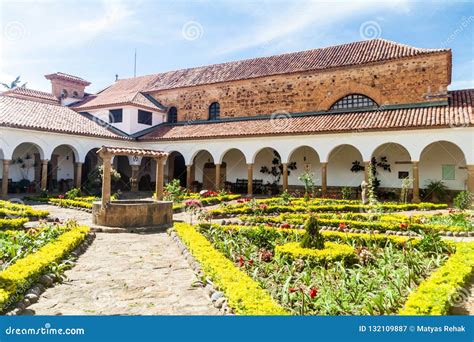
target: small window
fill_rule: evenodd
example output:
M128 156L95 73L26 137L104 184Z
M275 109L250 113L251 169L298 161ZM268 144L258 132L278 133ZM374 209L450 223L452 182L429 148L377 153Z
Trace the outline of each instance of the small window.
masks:
M109 111L109 122L112 123L120 123L123 121L123 117L122 113L123 113L122 109L114 109Z
M407 171L399 171L398 174L398 179L405 179L409 177L409 172Z
M61 92L61 96L62 98L66 98L68 97L68 93L66 89L63 89Z
M73 91L73 96L74 98L78 98L79 96L77 91Z
M138 123L152 126L152 112L142 110L138 110Z
M445 164L447 165L442 165L442 180L455 180L455 165L449 164Z
M209 108L209 120L215 120L219 119L220 113L220 106L218 102L215 102L211 104Z
M179 120L177 120L178 112L176 107L170 107L168 111L168 113L167 122L171 123L175 123Z
M378 107L377 103L370 98L364 95L358 94L350 94L340 99L333 104L330 109L331 110L351 109L356 108L365 108Z

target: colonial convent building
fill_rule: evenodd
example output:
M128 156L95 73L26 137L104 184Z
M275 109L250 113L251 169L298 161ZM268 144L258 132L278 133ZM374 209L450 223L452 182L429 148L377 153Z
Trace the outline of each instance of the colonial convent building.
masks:
M318 188L324 195L350 186L355 191L369 171L364 167L375 157L380 188L396 193L405 177L412 179L412 201L419 201L422 190L431 181L442 181L450 190L474 189L474 89L447 91L451 82L452 62L451 50L417 48L381 39L376 39L323 48L160 73L117 81L95 95L87 93L88 80L60 72L44 76L52 82L51 94L22 87L3 92L0 97L0 172L3 194L44 189L63 191L74 186L81 186L100 163L95 152L103 145L167 150L170 154L163 168L165 182L177 177L185 185L196 188L227 188L237 192L254 193L267 191L265 185L278 181L279 187L293 189L303 185L298 177L305 171L312 173ZM122 186L132 191L153 189L157 165L146 158L116 157L112 163L121 176ZM284 170L280 178L261 171L263 165L271 169L273 161Z

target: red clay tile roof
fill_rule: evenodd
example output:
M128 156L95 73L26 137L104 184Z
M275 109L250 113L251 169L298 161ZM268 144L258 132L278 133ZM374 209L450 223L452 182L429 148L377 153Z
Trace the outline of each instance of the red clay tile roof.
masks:
M99 121L101 120L94 121L83 115L76 112L68 107L35 101L26 100L8 96L0 96L0 126L18 128L64 133L118 139L131 139L113 132L107 128L109 124Z
M139 92L147 92L186 87L260 77L273 75L359 65L427 54L440 52L449 53L450 49L426 49L413 47L382 39L375 39L304 51L224 63L160 73L151 75L119 80L99 93L86 104L80 104L78 109L86 109L92 106L105 106L109 104L118 104L124 102L124 97L130 97Z
M396 130L474 126L474 114L473 110L474 96L474 89L458 90L450 92L449 106L418 107L401 109L394 109L341 113L328 113L290 117L282 115L280 119L273 119L269 117L261 119L182 125L165 125L159 126L154 130L140 137L139 140L184 140L210 138L222 138L252 136L287 135L347 132L349 131L356 132L368 130Z
M11 90L8 90L0 94L2 95L32 100L33 101L39 101L48 103L53 104L58 104L60 103L59 99L54 96L53 94L37 90L29 89L25 87L18 87Z
M126 155L156 158L167 157L169 153L163 151L150 149L132 148L116 147L110 146L102 146L96 153L106 152L104 153L110 153L114 155Z
M60 79L72 82L78 83L82 85L87 86L91 84L91 83L79 77L60 72L56 72L56 73L45 75L45 78L49 80L56 79Z
M154 111L162 111L163 109L157 106L152 102L143 94L141 92L129 91L123 91L119 92L114 92L113 96L109 96L101 93L96 95L89 96L78 102L75 103L70 107L78 111L83 111L106 107L112 107L117 106L130 105Z

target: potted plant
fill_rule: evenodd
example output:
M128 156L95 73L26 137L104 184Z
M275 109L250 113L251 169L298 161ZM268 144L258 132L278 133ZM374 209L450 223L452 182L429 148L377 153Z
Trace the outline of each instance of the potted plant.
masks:
M426 191L426 196L430 196L432 202L437 203L441 201L444 201L448 193L448 189L446 185L441 180L435 181L437 180L429 180L426 186L425 193Z

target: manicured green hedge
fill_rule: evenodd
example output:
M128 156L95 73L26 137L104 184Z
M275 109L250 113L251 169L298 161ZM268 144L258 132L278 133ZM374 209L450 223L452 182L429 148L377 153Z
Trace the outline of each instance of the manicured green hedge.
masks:
M329 242L325 242L325 248L320 250L316 249L302 247L300 242L291 242L275 247L275 253L277 257L285 257L291 260L298 259L305 259L316 264L325 264L331 262L344 260L350 262L352 262L355 258L355 251L353 247L346 244L340 244Z
M321 233L327 240L334 241L341 241L348 243L356 242L360 245L366 245L370 243L374 243L378 245L385 245L389 243L402 247L409 243L416 245L421 239L403 236L379 234L353 233L330 231L321 231ZM297 235L302 236L306 231L302 229L288 229L264 226L260 226L270 230L275 231L285 236L290 235ZM227 231L231 231L252 230L259 229L259 227L254 227L234 225L220 225L214 224L211 226Z
M431 224L422 224L408 221L408 217L405 216L405 220L394 218L392 222L388 216L393 216L389 214L380 217L380 221L358 220L327 218L334 215L329 215L321 214L321 216L318 215L318 222L323 226L338 228L341 223L344 223L347 229L363 229L384 231L391 230L399 231L404 230L408 230L417 232L422 231L448 231L457 232L466 231L466 228L459 226L454 226ZM279 223L304 224L308 216L307 214L301 214L300 218L297 214L284 214L280 216L241 216L240 219L244 221L259 223ZM361 217L367 214L354 214L355 217ZM404 229L401 229L402 225L404 225Z
M89 231L89 227L77 227L61 235L54 241L43 246L36 252L21 259L0 273L0 311L4 310L15 301L15 297L26 291L45 271L51 263L60 261L83 241Z
M49 198L49 203L57 205L63 207L72 207L81 208L92 209L92 204L93 203L74 200L62 199L57 199L51 198L50 200Z
M416 291L412 292L405 303L404 307L400 310L399 314L404 315L444 315L448 314L453 302L467 283L472 275L474 267L474 242L461 242L455 244L456 248L456 252L446 261L447 262L420 284Z
M448 205L444 204L423 203L415 204L383 204L383 203L376 207L372 207L369 205L345 204L339 205L310 205L306 206L300 205L293 206L277 205L259 205L257 209L244 204L242 205L237 205L222 209L215 209L210 212L215 216L222 216L234 214L240 215L247 214L261 213L265 214L269 213L300 212L354 212L367 211L374 209L384 212L406 211L413 210L425 210L446 209Z
M220 252L215 249L209 241L192 226L184 223L175 223L174 227L178 235L187 246L192 254L201 265L205 274L209 276L212 280L225 294L229 301L229 306L234 309L237 314L244 315L284 315L288 313L273 300L267 292L261 286L245 273L238 269L233 263Z
M26 218L19 218L15 219L0 219L0 230L17 230L23 228L23 225L29 220Z
M25 218L38 219L47 217L49 214L49 212L44 210L36 210L31 207L30 206L18 203L13 203L8 201L4 201L0 200L0 218L21 218L21 217Z

